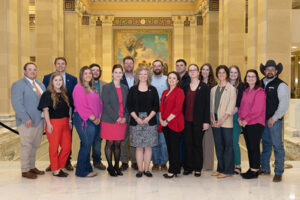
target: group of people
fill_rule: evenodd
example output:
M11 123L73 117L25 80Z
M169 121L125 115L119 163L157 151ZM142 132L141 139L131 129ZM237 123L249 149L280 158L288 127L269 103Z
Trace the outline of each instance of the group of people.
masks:
M16 120L21 142L20 156L23 177L34 179L46 172L36 169L35 158L36 151L41 142L43 130L45 130L49 143L50 166L45 171L52 171L54 176L66 178L69 174L62 169L73 170L70 160L72 143L72 128L74 124L80 139L80 146L75 175L81 177L93 177L97 175L90 162L91 148L94 167L105 171L106 167L101 161L101 141L106 139L105 154L108 165L107 170L110 176L122 176L124 171L128 169L131 159L131 167L137 170L136 177L139 178L143 176L152 177L150 165L152 159L152 172L160 169L168 172L162 175L166 178L172 178L180 174L183 166L183 175L193 174L199 178L203 169L212 171L214 164L214 147L218 161L217 168L211 175L220 178L229 177L235 173L247 179L257 178L259 174L270 175L270 158L273 147L275 155L275 171L274 182L281 181L284 168L284 150L282 142L282 119L289 106L289 88L278 76L282 70L282 65L270 60L260 66L260 72L266 76L260 81L257 70L251 69L247 71L243 83L238 66L217 66L215 75L218 81L215 80L212 67L208 62L199 68L197 64L187 65L184 59L176 60L176 70L163 75L163 63L160 59L152 62L153 75L148 67L139 67L134 74L134 59L129 56L123 59L123 65L117 64L112 67L112 82L106 83L100 80L102 72L101 67L97 64L81 67L79 75L79 84L77 78L65 72L67 62L65 58L59 57L55 59L56 72L46 75L42 83L36 80L37 66L33 63L25 63L24 68L24 78L14 83L11 89L12 104L16 114ZM239 140L242 131L248 151L249 170L242 174ZM264 147L260 154L261 139ZM169 161L169 167L165 164Z

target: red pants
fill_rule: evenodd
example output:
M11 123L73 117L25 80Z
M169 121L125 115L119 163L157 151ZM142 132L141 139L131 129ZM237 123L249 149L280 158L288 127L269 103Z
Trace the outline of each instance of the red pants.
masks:
M50 121L53 127L53 131L50 135L47 130L47 124L45 129L49 143L49 154L51 166L52 171L56 170L63 169L70 153L72 144L71 143L71 134L69 124L69 118L65 117L66 118L56 119L50 119ZM58 152L59 147L60 145L61 149L59 153Z

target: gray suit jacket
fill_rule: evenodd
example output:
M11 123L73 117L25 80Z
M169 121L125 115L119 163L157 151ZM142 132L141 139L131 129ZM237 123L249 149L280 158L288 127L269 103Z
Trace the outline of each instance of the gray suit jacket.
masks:
M40 99L32 84L24 77L24 78L20 80L15 82L12 86L11 91L11 101L13 108L15 112L16 121L16 125L19 126L23 124L29 120L32 120L33 124L34 127L38 126L43 119L41 117L42 112L37 109ZM38 85L40 86L43 91L47 90L46 89L43 83L42 83L37 80L35 80Z
M103 112L101 118L102 121L113 124L119 117L118 113L119 111L119 102L117 92L113 82L111 82L103 86L102 94L103 108ZM123 106L124 114L123 112L124 117L128 120L129 115L126 106L127 103L128 89L125 85L121 84L121 88L123 101Z

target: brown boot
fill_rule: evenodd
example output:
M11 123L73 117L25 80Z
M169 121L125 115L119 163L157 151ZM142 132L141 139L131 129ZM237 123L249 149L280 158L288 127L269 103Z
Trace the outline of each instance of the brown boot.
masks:
M36 174L31 172L32 171L27 171L29 172L22 172L22 177L30 179L36 179L37 177L37 175Z
M46 169L45 171L47 172L51 172L52 170L51 169L51 165L49 165Z
M158 171L159 169L159 165L157 164L153 164L152 169L152 171Z
M281 182L282 180L282 176L280 175L275 174L274 179L273 177L273 182Z
M69 162L71 161L67 161L65 167L65 169L69 171L73 171L74 169L71 163Z
M46 173L43 171L41 171L36 168L32 169L29 171L37 175L43 175Z
M161 171L167 171L168 169L166 165L161 165Z

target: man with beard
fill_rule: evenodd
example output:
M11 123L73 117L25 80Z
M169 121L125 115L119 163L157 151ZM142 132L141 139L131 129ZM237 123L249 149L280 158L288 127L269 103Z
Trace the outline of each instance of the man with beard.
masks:
M262 80L262 85L265 90L266 94L266 125L264 131L262 135L262 142L263 148L261 156L261 169L259 173L263 175L270 175L270 159L272 152L272 147L274 148L275 162L275 170L274 168L275 175L272 182L280 182L282 179L282 175L284 171L284 161L285 153L282 140L282 120L284 115L287 111L289 106L289 89L286 83L277 77L282 71L283 68L280 62L277 66L274 60L267 60L266 65L260 64L260 72L266 76Z
M190 84L190 80L191 81L189 76L186 70L187 66L187 64L185 60L183 59L178 59L176 62L176 70L179 74L181 79L181 88L185 88L186 85Z
M101 170L105 170L106 168L106 167L101 161L101 144L102 140L100 136L101 135L101 128L99 125L100 130L98 131L100 134L96 134L92 146L92 152L93 164L94 168L100 169ZM97 90L100 97L102 96L102 87L107 84L107 83L99 79L101 78L102 72L101 67L97 64L94 63L89 66L90 70L91 69L94 81L95 81L94 86Z
M121 168L122 171L124 171L128 169L129 156L131 159L131 167L136 170L138 170L138 167L136 162L135 153L135 148L129 145L129 126L127 126L124 140L121 143L121 155L120 159L122 163ZM121 80L121 84L123 84L127 86L129 90L134 84L134 75L133 71L134 67L134 59L130 56L128 56L123 58L123 65L125 72ZM130 149L130 153L128 150Z
M152 171L159 170L160 166L162 171L165 170L166 172L167 168L166 164L168 161L168 153L164 135L162 132L158 132L158 146L152 147L152 160L153 164ZM163 67L164 69L163 62L160 60L156 60L152 62L153 72L152 80L151 85L153 85L157 90L160 99L164 90L168 89L167 82L167 76L163 75ZM159 123L159 117L158 113L156 114L157 120Z

